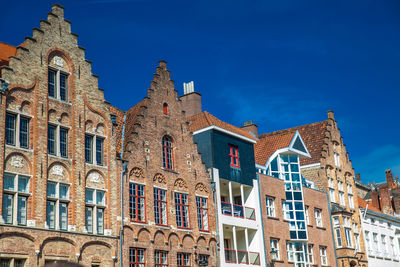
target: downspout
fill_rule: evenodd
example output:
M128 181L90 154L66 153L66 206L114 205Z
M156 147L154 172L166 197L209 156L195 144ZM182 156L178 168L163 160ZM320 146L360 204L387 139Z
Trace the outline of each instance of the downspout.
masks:
M125 127L126 115L125 113L124 118L122 131L121 146L121 150L120 157L122 161L121 182L121 189L120 187L121 193L121 220L120 239L120 267L123 267L123 242L124 222L124 215L123 211L124 205L123 206L124 200L124 176L126 172L127 165L124 161L123 159L124 147L124 135Z
M265 253L264 254L266 267L268 266L267 253L267 248L265 242L264 228L263 223L262 211L261 194L260 186L259 177L258 173L256 173L258 188L259 201L259 205L261 217L260 219L262 232L262 237L264 249Z
M332 238L334 247L334 253L335 257L336 265L338 267L338 262L336 250L336 242L334 234L333 224L332 221L331 204L330 200L329 195L326 191L325 194L327 195L328 205L330 221L331 230L332 234Z
M219 253L218 249L220 246L219 228L218 217L217 197L216 190L216 184L215 184L213 168L210 169L212 180L211 184L214 196L215 217L216 219L216 231L217 241L216 248L217 266L219 267L220 265L219 257Z

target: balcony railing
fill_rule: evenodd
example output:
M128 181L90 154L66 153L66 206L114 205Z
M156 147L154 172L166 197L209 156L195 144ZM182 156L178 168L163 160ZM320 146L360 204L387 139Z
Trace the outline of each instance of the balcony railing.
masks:
M234 263L250 265L260 265L260 254L257 252L252 252L239 250L225 249L225 262L228 263ZM237 254L237 259L236 257Z
M234 217L250 219L251 220L255 220L255 210L254 208L246 207L240 205L234 204L233 205L229 203L221 201L221 206L222 214L231 216L233 215Z

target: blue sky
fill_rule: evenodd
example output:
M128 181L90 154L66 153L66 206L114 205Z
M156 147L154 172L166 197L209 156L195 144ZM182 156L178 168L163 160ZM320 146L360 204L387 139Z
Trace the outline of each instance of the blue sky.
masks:
M167 60L177 90L182 93L182 83L193 80L197 91L203 95L203 108L229 123L240 125L247 120L254 120L259 126L260 132L268 132L318 121L326 120L326 110L334 110L356 172L360 172L364 181L383 181L385 169L391 168L395 175L400 176L399 106L400 94L400 1L379 0L325 1L298 0L262 1L258 0L228 1L218 1L84 0L59 1L65 8L65 17L72 22L72 32L79 34L79 44L86 48L86 58L93 61L93 72L99 75L99 86L105 90L106 99L122 109L127 109L144 97L159 59ZM2 4L2 14L0 18L0 40L15 45L24 41L24 36L32 36L32 28L39 26L39 19L45 19L53 1L20 1L16 4L8 1Z

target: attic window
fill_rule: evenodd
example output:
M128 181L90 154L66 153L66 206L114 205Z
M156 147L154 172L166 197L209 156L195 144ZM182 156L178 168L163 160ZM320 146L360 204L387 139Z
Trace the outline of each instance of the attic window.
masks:
M163 105L163 111L164 115L168 115L168 105L169 104L165 103Z
M236 146L230 145L230 154L229 152L230 160L230 166L239 168L239 155L238 148Z

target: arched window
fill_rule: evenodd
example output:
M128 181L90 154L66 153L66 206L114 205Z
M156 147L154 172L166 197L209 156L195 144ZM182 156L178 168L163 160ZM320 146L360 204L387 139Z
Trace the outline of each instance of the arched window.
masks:
M172 138L168 136L164 136L162 140L163 154L163 167L166 169L172 170L173 168L173 155Z
M165 103L163 105L163 111L164 115L168 115L168 105L169 104Z

